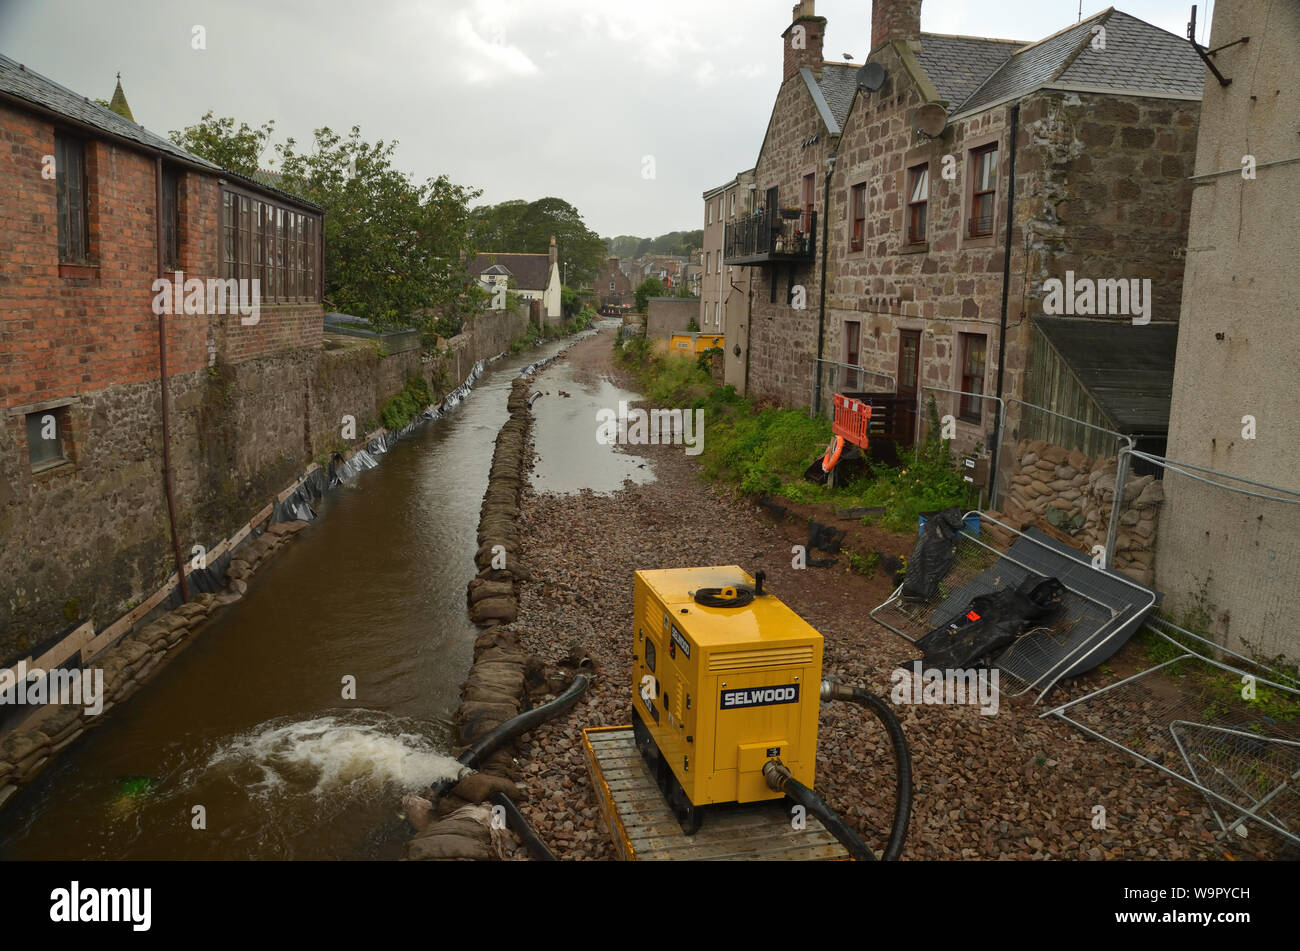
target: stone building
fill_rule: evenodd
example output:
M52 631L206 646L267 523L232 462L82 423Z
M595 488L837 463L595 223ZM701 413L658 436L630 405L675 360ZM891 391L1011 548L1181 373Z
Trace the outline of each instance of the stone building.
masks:
M748 351L750 268L724 264L724 248L726 225L750 215L754 200L753 169L739 173L727 183L704 192L705 210L703 272L700 284L701 309L698 322L702 331L722 330L727 342L724 364L724 379L741 393L745 392L745 356Z
M599 307L605 312L634 306L634 286L622 269L619 257L608 257L604 271L596 276L593 282L593 288L598 298Z
M497 286L504 278L507 285L513 281L510 291L523 301L539 302L544 320L549 323L558 323L562 318L561 295L561 277L558 262L558 249L556 238L551 236L549 253L482 252L465 262L466 272L482 287L489 288Z
M1105 426L1151 425L1123 417L1113 400L1080 389L1071 363L1091 356L1041 344L1037 317L1061 315L1104 318L1115 350L1153 353L1153 368L1139 376L1167 406L1171 360L1154 352L1168 336L1146 334L1147 323L1178 319L1192 159L1204 69L1187 41L1111 8L1036 43L920 32L920 0L878 0L873 4L871 52L863 69L821 63L822 20L803 2L786 34L786 75L756 169L759 201L784 206L796 197L804 220L819 209L831 158L829 240L824 314L820 289L821 235L793 261L771 248L733 250L729 228L727 262L755 264L754 335L749 381L753 392L805 407L816 394L824 412L836 377L825 376L818 394L812 358L865 368L861 388L896 393L901 407L914 406L923 386L1055 401L1065 387L1080 414ZM935 392L938 413L954 416L959 450L985 444L996 420L991 401ZM1094 288L1062 309L1051 296L1055 280L1074 291L1076 277ZM916 431L912 419L899 421L900 436ZM806 51L791 48L795 35L806 41ZM1014 202L1008 170L1015 161ZM1032 372L1044 383L1035 392Z

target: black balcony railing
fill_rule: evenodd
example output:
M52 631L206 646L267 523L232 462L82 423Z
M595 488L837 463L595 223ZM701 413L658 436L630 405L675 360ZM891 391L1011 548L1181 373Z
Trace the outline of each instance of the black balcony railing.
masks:
M801 211L795 216L780 212L759 212L744 217L726 226L724 244L724 263L728 265L760 265L766 263L791 263L810 262L815 259L816 212Z

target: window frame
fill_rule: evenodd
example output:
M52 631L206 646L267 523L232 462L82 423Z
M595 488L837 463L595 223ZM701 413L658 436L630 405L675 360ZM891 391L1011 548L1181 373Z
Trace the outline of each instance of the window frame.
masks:
M905 223L905 244L918 245L927 243L928 212L929 161L908 167L906 176L907 192L905 197L907 212ZM915 200L916 184L923 179L925 192L923 199ZM919 211L920 222L919 233L916 226Z
M1000 150L1000 141L994 140L976 145L968 150L970 175L970 190L969 199L966 204L966 226L963 230L965 237L971 239L994 238L997 227L997 201L999 170L997 157ZM994 156L991 178L991 187L982 189L978 186L982 160L989 155ZM987 230L975 230L977 218L976 206L986 195L989 203L987 218L988 222Z
M31 474L38 474L73 462L70 434L68 404L29 411L24 413L24 425L28 456L28 467ZM38 433L43 426L43 417L49 415L54 416L56 429L56 454L37 459L36 446L32 440L33 422ZM42 438L40 444L48 442Z
M259 279L261 303L269 304L319 303L322 297L321 276L320 216L253 191L222 184L219 220L219 274L222 279Z
M87 147L89 140L56 127L54 135L56 202L57 252L59 264L84 266L92 264L89 222L90 213L87 168ZM73 203L70 199L68 189L74 177L78 201L76 203L79 221L72 220ZM70 147L75 147L77 169L75 176L69 177L67 155Z
M865 250L866 194L866 181L851 186L849 207L850 217L850 250L855 252Z
M961 344L960 382L959 389L964 393L978 393L980 397L986 395L988 364L988 333L960 332L959 337ZM982 425L985 400L961 394L959 398L958 419L964 422ZM981 367L977 374L969 373L971 349L975 343L981 348ZM972 382L978 380L978 390L972 389Z

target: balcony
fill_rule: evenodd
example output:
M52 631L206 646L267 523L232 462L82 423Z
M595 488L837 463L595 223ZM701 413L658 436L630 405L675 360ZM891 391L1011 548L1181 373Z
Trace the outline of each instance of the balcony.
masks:
M812 263L815 258L815 238L817 227L817 212L783 210L776 212L758 212L744 217L726 225L724 247L724 263L728 265L755 265Z

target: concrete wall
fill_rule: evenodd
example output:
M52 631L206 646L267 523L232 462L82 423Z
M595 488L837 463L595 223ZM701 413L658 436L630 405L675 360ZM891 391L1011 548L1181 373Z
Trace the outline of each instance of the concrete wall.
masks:
M647 307L647 336L653 338L666 338L674 332L687 330L689 324L692 319L698 320L700 303L696 298L650 298Z
M1244 155L1253 155L1259 164L1297 156L1300 92L1294 80L1296 47L1300 47L1300 7L1261 0L1223 0L1215 6L1209 46L1215 47L1249 35L1250 41L1219 52L1214 61L1233 82L1224 89L1207 73L1195 169L1198 176L1225 170L1226 174L1198 180L1193 195L1168 451L1172 458L1261 482L1300 490L1300 413L1296 413L1300 351L1294 283L1300 252L1300 163L1259 168L1251 181L1240 174ZM1191 604L1202 588L1215 607L1215 630L1231 646L1251 645L1266 655L1300 656L1300 635L1294 622L1294 592L1300 589L1300 513L1298 507L1243 498L1189 479L1165 476L1168 501L1159 545L1158 581L1177 610ZM1255 417L1256 439L1245 436L1245 416Z

